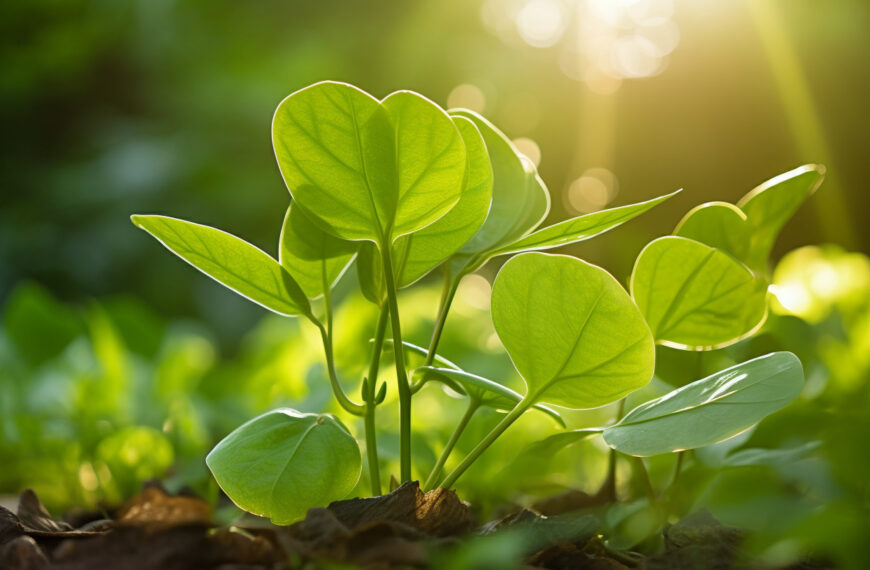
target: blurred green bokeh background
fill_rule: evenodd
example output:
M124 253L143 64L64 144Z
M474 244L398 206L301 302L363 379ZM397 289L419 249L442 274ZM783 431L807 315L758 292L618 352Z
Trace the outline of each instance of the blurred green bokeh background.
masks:
M845 564L863 560L861 525L868 521L870 460L861 446L870 433L868 375L870 368L870 278L867 182L870 82L870 3L860 0L823 3L806 0L450 0L438 2L276 2L13 0L0 4L0 190L0 299L4 326L0 339L0 456L10 469L0 470L0 494L33 485L51 507L119 500L135 491L143 478L171 473L167 485L215 493L201 457L215 441L253 415L282 404L313 412L331 406L313 328L272 316L181 263L128 221L131 213L163 213L234 232L273 254L289 197L271 153L270 122L276 105L292 91L325 78L350 82L379 97L399 89L414 89L444 106L466 106L484 113L534 159L554 199L549 221L684 189L679 196L612 233L564 250L606 267L624 284L636 255L647 241L670 232L687 209L709 200L735 201L760 182L803 163L825 163L828 175L821 189L784 229L773 258L806 244L837 244L793 253L773 277L796 305L777 308L760 338L690 364L701 375L771 349L794 350L807 368L808 387L803 399L759 428L750 442L756 447L789 448L822 440L821 451L801 464L759 465L687 478L703 494L682 499L685 507L706 506L732 524L769 530L769 541L757 547L773 560L791 560L808 545ZM604 474L606 455L590 442L545 464L505 466L505 459L527 443L552 433L555 426L530 416L463 480L465 496L493 502L522 493L543 495L567 488L593 490ZM473 372L518 381L494 337L487 310L488 282L475 275L464 283L441 350ZM425 390L415 402L416 463L430 466L463 406ZM363 360L375 315L348 278L339 287L339 365ZM403 298L408 339L426 342L438 292L424 287ZM685 383L683 356L664 349L656 381L636 399L661 394L664 382ZM395 461L395 413L385 408L383 446L386 463ZM612 408L568 416L573 427L607 421ZM670 457L650 465L656 483L668 479ZM642 521L621 534L627 547L643 539ZM481 435L495 420L494 413L468 428ZM457 449L467 453L474 441L469 435Z
M690 206L712 199L734 200L768 177L811 161L829 167L823 193L802 210L779 243L779 253L801 244L833 241L849 249L868 250L870 235L860 216L868 208L866 171L870 115L863 112L870 89L869 4L856 0L819 5L811 1L651 0L490 0L434 2L218 2L37 0L5 2L0 10L0 118L4 127L0 171L3 205L0 215L0 301L23 279L37 280L66 301L122 292L139 295L163 316L194 316L207 322L231 345L261 315L259 310L176 262L127 221L132 212L166 213L225 228L272 252L288 197L272 156L269 125L276 104L290 92L323 78L349 81L380 97L398 89L415 89L437 102L477 107L513 138L530 138L540 151L540 170L554 197L551 219L605 202L616 205L645 199L682 186L684 194L616 234L571 249L624 279L639 248L651 237L667 233Z

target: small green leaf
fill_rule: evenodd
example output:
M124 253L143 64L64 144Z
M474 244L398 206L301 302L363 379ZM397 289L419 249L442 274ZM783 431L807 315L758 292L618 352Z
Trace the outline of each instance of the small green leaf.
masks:
M769 256L778 235L782 228L804 201L815 192L822 182L825 174L825 169L822 165L808 164L779 175L761 184L742 198L737 204L746 215L752 231L747 264L754 269L766 270Z
M612 402L645 385L652 377L655 351L652 335L640 312L626 292L610 274L600 268L571 257L528 252L514 257L502 267L493 286L491 302L493 323L500 338L529 389L529 397L569 408L592 408Z
M242 425L220 442L206 457L206 463L220 486L239 507L252 513L269 518L277 525L286 525L303 518L309 508L326 505L335 500L343 499L355 486L361 471L361 457L357 443L340 421L328 414L305 414L286 408L268 412Z
M494 256L509 254L525 251L540 251L574 243L592 238L618 226L640 215L677 194L681 190L642 202L600 211L576 217L538 230L516 241L500 247L489 255Z
M383 306L387 297L383 268L378 251L377 246L372 243L361 243L357 258L357 275L361 290L365 298L379 307Z
M258 248L233 235L214 228L170 217L153 215L135 215L131 217L133 223L153 236L171 251L191 265L221 284L267 309L283 316L310 315L310 306L307 298L301 288L276 260Z
M509 139L487 120L474 112L466 110L451 110L451 116L470 119L484 137L493 172L492 204L488 216L478 231L459 251L465 258L496 249L500 246L511 242L530 232L541 223L548 213L550 205L549 193L530 160L517 151Z
M466 179L459 202L445 215L427 227L396 240L393 247L396 270L396 280L399 287L406 287L425 275L458 250L476 233L487 217L491 203L493 175L486 146L480 133L471 121L457 115L453 120L461 133L467 152Z
M755 465L782 466L791 464L805 458L821 446L821 441L812 441L800 446L783 449L769 449L751 448L738 451L728 456L723 462L723 466L732 467L751 466Z
M711 445L734 436L770 414L782 408L798 396L803 388L803 373L800 361L792 353L776 352L737 365L682 387L635 408L616 424L603 430L604 440L611 447L623 453L638 456L648 456Z
M273 121L272 136L277 160L286 184L294 199L327 231L346 240L369 240L386 247L397 237L423 228L447 213L459 199L465 174L466 152L459 131L446 113L433 103L419 95L405 91L394 93L381 102L351 85L334 82L320 82L291 94L278 106Z
M522 396L509 388L486 378L452 368L422 367L417 370L422 372L427 380L434 380L442 382L453 388L458 384L465 395L478 401L481 405L501 410L511 410L522 400ZM566 424L559 413L548 406L537 404L532 407L545 413L555 420L563 429Z
M525 452L535 457L549 457L565 448L600 434L603 432L603 428L583 428L554 434L540 441L533 443L527 447Z
M356 244L337 238L325 232L309 220L300 207L291 204L286 213L280 236L279 262L295 279L310 300L323 295L325 287L331 288L348 267L358 247Z
M735 205L725 202L710 202L696 207L689 211L678 224L673 233L675 235L695 240L709 246L723 250L742 262L747 263L752 231L745 213Z
M657 342L681 349L707 350L728 345L752 333L765 319L767 307L765 282L757 278L744 266L723 251L683 237L666 236L649 243L638 256L631 277L631 293L652 330Z

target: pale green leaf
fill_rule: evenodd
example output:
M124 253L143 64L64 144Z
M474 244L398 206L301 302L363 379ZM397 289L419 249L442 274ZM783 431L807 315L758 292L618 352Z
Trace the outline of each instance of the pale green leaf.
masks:
M453 118L463 138L467 152L466 179L459 202L445 215L427 227L398 239L394 244L394 264L396 268L396 280L399 287L408 286L423 276L461 248L477 231L486 218L489 210L492 196L492 184L493 176L485 143L471 120L458 116Z
M214 228L174 218L154 215L135 215L131 217L133 223L153 236L172 252L219 283L271 311L286 316L310 314L309 302L303 291L287 271L273 258L258 248L235 236Z
M467 110L451 110L451 116L463 117L472 121L483 136L491 162L493 173L492 204L488 216L478 231L460 250L461 257L468 257L495 249L502 245L518 239L538 226L547 215L550 205L549 193L531 161L520 153L503 133L482 116Z
M311 221L297 205L291 204L286 213L280 236L279 262L295 279L310 300L322 296L326 288L331 288L350 264L359 245L335 237L321 229Z
M592 408L612 402L645 385L652 378L654 359L654 343L648 327L631 298L613 277L602 269L571 257L527 252L514 257L503 266L494 283L491 302L492 316L496 331L529 389L529 395L534 399L571 408Z
M394 238L429 225L450 210L460 197L464 176L466 155L461 136L447 114L436 105L419 95L409 92L394 93L381 102L351 85L334 82L320 82L291 94L278 106L273 121L272 136L277 160L286 184L294 199L312 216L312 220L333 235L349 240L369 240L384 246L390 244Z
M631 277L631 293L653 332L656 341L676 348L706 350L731 344L749 335L763 323L767 308L765 283L757 278L743 265L723 251L690 239L676 236L666 236L649 243L638 256Z
M357 443L340 421L328 414L305 414L286 408L268 412L240 426L220 442L206 457L206 463L220 486L231 500L243 509L257 515L270 518L275 524L286 525L303 518L310 507L324 507L333 501L343 499L355 486L361 471L361 457Z
M434 380L445 383L453 389L458 385L461 389L461 393L477 401L482 405L500 410L512 410L522 399L522 395L503 385L483 377L453 368L441 368L429 366L418 368L426 380ZM560 414L551 408L541 404L537 404L532 407L545 413L555 420L561 427L565 428L565 423Z
M745 213L735 205L725 202L710 202L698 206L689 211L678 224L672 234L691 239L722 250L743 262L747 263L752 231Z
M803 373L800 361L792 353L776 352L737 365L677 389L659 398L650 401L632 410L617 423L603 431L604 441L617 451L636 456L649 456L711 445L740 433L765 417L783 408L800 394L803 386Z
M489 254L495 256L515 253L525 251L536 251L545 250L582 241L592 238L618 226L640 215L677 194L680 190L643 202L617 207L579 216L538 230L518 240L503 246Z
M746 215L752 231L747 264L754 269L766 270L769 256L778 235L782 228L806 199L813 194L823 181L825 169L822 165L808 164L779 175L761 184L742 198L737 204Z

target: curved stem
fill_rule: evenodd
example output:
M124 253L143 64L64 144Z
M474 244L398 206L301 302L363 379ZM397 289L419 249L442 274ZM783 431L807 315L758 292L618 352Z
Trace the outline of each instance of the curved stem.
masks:
M384 273L394 346L398 348L394 351L397 378L400 419L400 477L402 482L411 481L411 392L404 360L404 353L402 341L395 280L393 273L390 243L378 245L381 253Z
M438 313L433 331L424 365L429 367L434 361L438 345L440 340L449 310L458 288L459 283L464 275L464 272L460 272L455 279L452 277L448 264L445 268L445 278Z
M649 501L651 505L655 505L657 502L657 497L647 470L642 458L640 457L632 457L636 469L640 476L642 485Z
M310 316L310 319L320 331L325 354L329 379L334 394L341 407L353 415L360 416L364 415L364 406L353 402L344 392L338 380L335 368L331 336L322 322Z
M671 489L675 486L677 482L679 477L686 452L685 450L677 452L677 454L674 469L671 480L668 485L667 489Z
M381 495L381 489L375 423L377 381L378 377L380 358L383 346L389 311L383 307L380 312L376 328L373 351L366 381L364 420L367 458L369 466L369 471L373 496Z
M534 399L527 395L518 403L516 407L503 418L490 432L465 458L445 479L440 485L444 488L450 488L456 481L485 450L515 421L534 403Z
M481 404L478 399L471 398L465 413L458 424L442 452L423 486L424 491L430 490L436 485L445 463L470 420Z

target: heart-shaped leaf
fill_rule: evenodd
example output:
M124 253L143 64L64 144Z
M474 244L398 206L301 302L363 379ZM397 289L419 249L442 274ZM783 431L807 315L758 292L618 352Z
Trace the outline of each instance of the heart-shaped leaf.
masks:
M359 245L335 237L323 231L306 216L300 207L291 204L286 213L280 236L279 262L295 279L310 300L322 296L327 288L331 288L349 265Z
M338 420L329 414L305 414L286 408L268 412L242 425L221 441L206 457L206 463L220 486L239 507L252 513L269 518L276 524L285 525L303 518L309 508L322 506L345 497L355 486L361 472L361 458L359 448L355 440Z
M492 316L496 331L528 387L530 398L570 408L592 408L615 401L647 383L653 374L654 344L650 330L637 307L626 292L610 274L600 268L571 257L527 252L514 257L503 266L494 283L491 298Z
M399 287L406 287L419 279L457 251L476 233L486 218L491 204L493 175L486 146L480 133L471 121L461 116L456 116L452 118L461 134L467 151L466 179L459 202L446 214L430 225L413 233L397 239L393 247L396 272L396 281Z
M536 251L545 250L574 243L592 238L618 226L640 215L677 194L681 190L642 202L604 210L576 217L541 229L493 251L490 255L495 256L515 253L525 251Z
M273 258L258 248L235 236L214 228L174 218L154 215L135 215L130 217L135 225L148 232L175 254L216 281L265 308L285 316L310 315L310 308L308 298L289 273Z
M676 236L666 236L649 243L638 256L631 277L631 293L652 330L656 341L676 348L707 350L731 344L750 334L763 323L766 315L766 284L757 278L744 266L723 251L690 239Z
M467 110L452 110L450 115L471 120L484 137L493 172L492 204L488 215L482 226L460 250L459 257L463 259L498 248L519 238L531 231L541 223L548 213L550 205L549 193L531 161L520 153L503 133L482 116Z
M804 201L815 192L823 180L826 169L821 165L810 164L802 166L773 178L761 184L746 195L737 204L745 213L752 230L747 263L752 268L766 270L769 256L778 235L782 228Z
M452 368L441 368L428 366L416 369L424 374L424 378L428 380L435 380L444 383L453 389L458 385L461 389L461 393L477 401L480 405L502 410L511 410L522 400L522 396L509 388L486 378ZM537 403L533 408L540 410L554 419L563 429L566 424L558 412L547 406Z
M462 138L450 117L435 104L417 94L404 91L394 93L381 102L351 85L334 82L320 82L291 94L278 106L273 121L272 136L277 160L286 184L294 199L326 230L342 239L374 241L381 247L389 246L395 238L427 226L448 212L459 199L465 174L466 152Z
M609 446L623 453L638 456L648 456L711 445L729 438L748 428L768 415L781 409L799 395L803 386L803 373L800 360L789 352L775 352L734 366L689 384L639 406L603 432L604 440Z
M737 259L745 263L748 259L748 255L752 231L745 213L735 205L725 202L710 202L696 207L689 211L678 224L672 234L691 239L722 250L730 254Z

